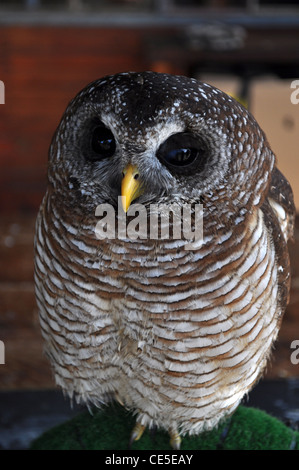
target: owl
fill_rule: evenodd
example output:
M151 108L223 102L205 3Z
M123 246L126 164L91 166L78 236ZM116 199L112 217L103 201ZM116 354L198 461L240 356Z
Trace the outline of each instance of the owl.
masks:
M151 72L129 72L105 77L88 84L69 104L54 135L49 151L48 186L37 217L35 243L35 287L45 351L51 363L56 382L70 398L87 405L100 407L114 399L136 415L136 424L131 433L131 442L140 438L145 428L157 427L168 431L172 448L179 449L182 436L210 430L233 413L244 396L261 376L269 358L289 296L290 270L287 242L292 236L295 211L291 187L276 166L276 160L265 135L251 114L233 98L212 86L187 77ZM195 208L201 207L202 236L191 243L188 237L173 236L178 218L169 217L169 236L151 237L151 207L167 208L174 204L179 208L190 207L190 224L195 223ZM119 234L116 229L134 222L136 207L144 209L142 221L148 225L142 237ZM103 238L97 235L99 207L113 215L115 232Z

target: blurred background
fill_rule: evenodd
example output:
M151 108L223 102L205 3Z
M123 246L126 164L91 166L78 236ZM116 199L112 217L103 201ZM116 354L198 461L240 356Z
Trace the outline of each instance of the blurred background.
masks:
M46 187L47 153L51 138L67 104L78 91L94 79L117 72L150 70L191 76L210 83L235 96L248 107L266 133L278 160L279 167L292 184L297 209L299 206L299 157L298 153L299 111L299 93L292 87L299 78L299 4L297 0L70 0L0 0L0 79L4 85L4 104L0 104L0 338L5 347L5 364L0 364L0 448L26 448L39 433L77 412L76 406L72 411L55 387L49 366L43 355L33 284L33 243L35 218ZM291 361L291 343L299 338L299 235L297 222L295 243L290 246L293 273L291 297L271 363L264 378L249 397L249 403L293 423L299 420L299 365Z

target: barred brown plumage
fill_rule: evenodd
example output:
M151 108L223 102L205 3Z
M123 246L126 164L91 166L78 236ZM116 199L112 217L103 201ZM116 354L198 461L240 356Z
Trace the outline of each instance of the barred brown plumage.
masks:
M118 74L93 82L78 94L67 108L51 144L49 159L49 185L37 218L35 248L35 271L36 295L46 352L52 364L57 384L70 396L81 402L98 406L114 398L137 414L137 425L131 439L139 438L145 426L158 426L170 431L173 447L179 448L180 435L198 433L212 428L235 410L242 398L261 376L276 338L289 295L290 275L287 241L293 235L294 205L290 185L276 167L275 158L264 134L252 116L236 101L219 90L190 78L146 72ZM182 205L186 203L203 205L203 239L188 250L186 239L114 238L99 239L96 235L96 206L109 203L115 208L121 192L149 209L151 203Z

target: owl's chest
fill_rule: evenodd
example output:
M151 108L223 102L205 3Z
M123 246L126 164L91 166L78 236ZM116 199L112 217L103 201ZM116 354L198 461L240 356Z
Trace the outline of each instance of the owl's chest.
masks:
M195 251L165 249L153 254L141 249L136 253L123 252L121 258L108 261L101 266L101 275L105 282L98 285L99 304L109 296L109 309L111 318L117 329L126 338L134 338L137 342L149 344L149 338L154 341L158 338L169 342L187 337L189 342L193 335L199 337L199 330L204 335L214 334L221 335L231 329L233 325L238 328L247 322L251 325L257 322L257 317L272 317L275 311L277 294L275 257L268 234L260 214L255 220L244 243L239 243L233 247L228 245L231 233L224 234L218 245L214 245L212 250L208 242L199 250Z

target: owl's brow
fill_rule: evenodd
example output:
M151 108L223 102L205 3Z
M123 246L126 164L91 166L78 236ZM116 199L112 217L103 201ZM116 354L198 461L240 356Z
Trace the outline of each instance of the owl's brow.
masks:
M91 108L94 112L94 113L99 115L99 113L97 109L89 102L87 102L87 106Z

